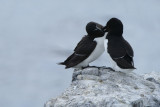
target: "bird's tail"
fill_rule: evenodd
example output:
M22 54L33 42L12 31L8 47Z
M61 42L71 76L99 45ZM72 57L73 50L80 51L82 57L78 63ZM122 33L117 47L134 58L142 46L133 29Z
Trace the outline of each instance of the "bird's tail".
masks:
M65 65L66 66L65 69L71 68L67 66L65 62L61 62L56 64L61 65Z
M138 69L134 67L133 69Z
M56 64L60 65L65 65L65 63L63 62L61 62Z

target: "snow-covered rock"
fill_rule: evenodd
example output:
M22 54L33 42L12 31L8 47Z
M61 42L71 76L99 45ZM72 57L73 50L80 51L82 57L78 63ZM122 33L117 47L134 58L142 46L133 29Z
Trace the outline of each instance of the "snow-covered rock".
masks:
M152 74L138 75L132 72L133 73L128 73L128 74L120 72L116 72L109 69L103 68L97 69L99 68L85 68L87 69L79 70L75 70L73 74L73 80L71 84L67 90L60 96L56 98L49 100L45 105L45 107L160 107L160 84L159 77L160 79L160 74L157 73L155 76L153 72Z

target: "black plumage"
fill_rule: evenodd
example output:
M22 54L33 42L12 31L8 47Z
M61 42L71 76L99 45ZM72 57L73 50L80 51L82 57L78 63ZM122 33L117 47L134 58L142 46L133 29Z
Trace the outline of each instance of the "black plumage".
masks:
M75 49L74 48L74 53L70 56L63 62L59 63L59 64L67 66L64 68L68 68L73 67L77 65L83 61L87 58L88 58L91 53L92 53L95 48L97 43L96 42L95 40L94 42L94 38L99 37L105 36L104 35L104 33L102 29L103 29L103 26L99 24L94 22L89 22L91 23L88 23L86 27L86 32L87 30L88 35L84 36L81 40L77 45ZM83 65L82 67L84 67Z
M114 60L112 61L115 61L118 66L123 69L135 69L134 64L133 58L134 54L133 50L130 44L124 39L122 35L123 33L123 26L122 22L118 19L117 18L113 18L109 20L104 28L104 31L108 32L107 36L106 37L108 40L108 44L107 51L112 59Z
M84 36L80 42L79 42L77 46L74 50L74 53L70 56L63 62L60 64L66 65L66 68L74 67L75 66L84 60L92 53L96 46L96 42L91 39L90 38L89 36L85 36L85 38Z

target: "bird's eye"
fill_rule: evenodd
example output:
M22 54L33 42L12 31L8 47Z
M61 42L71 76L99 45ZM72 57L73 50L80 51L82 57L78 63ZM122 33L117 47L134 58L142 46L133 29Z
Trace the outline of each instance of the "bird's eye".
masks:
M94 29L94 31L97 31L99 29Z
M101 30L97 25L96 24L96 28L97 30Z

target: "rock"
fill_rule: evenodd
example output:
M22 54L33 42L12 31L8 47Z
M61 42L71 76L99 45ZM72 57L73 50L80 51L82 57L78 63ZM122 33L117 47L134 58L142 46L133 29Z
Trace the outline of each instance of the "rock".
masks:
M72 82L68 89L60 96L56 98L49 100L45 105L45 107L160 107L160 85L158 79L160 75L156 75L156 80L153 75L150 77L146 75L138 75L132 72L127 74L125 73L112 71L111 69L99 68L101 69L95 68L85 68L87 69L79 70L75 70L73 74L72 81Z
M142 75L145 77L143 78L149 81L153 82L160 85L160 73L158 72L154 72L153 70L153 72L146 74Z

